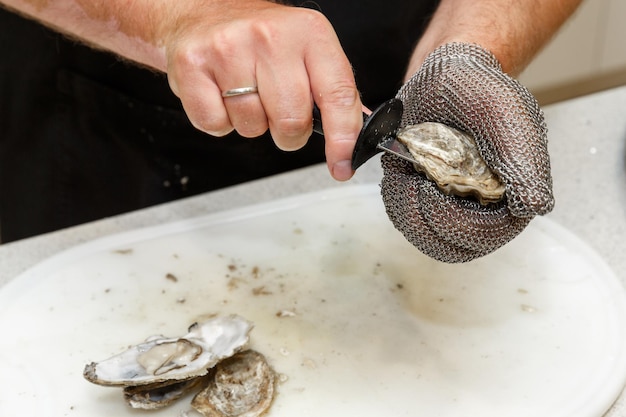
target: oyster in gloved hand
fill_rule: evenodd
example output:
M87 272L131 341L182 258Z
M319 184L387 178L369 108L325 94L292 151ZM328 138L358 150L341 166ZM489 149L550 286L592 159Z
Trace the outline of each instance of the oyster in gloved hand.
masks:
M475 142L471 136L458 130L439 123L427 122L404 127L397 132L396 138L406 146L415 161L414 166L416 170L423 173L439 187L446 195L455 195L463 197L474 196L481 204L496 203L504 198L505 186L490 169L480 155Z
M514 238L527 226L534 216L549 213L553 207L552 181L547 144L547 130L542 113L536 100L524 86L503 72L498 60L487 50L475 44L451 43L439 47L428 56L417 73L403 85L397 95L404 105L400 128L401 136L423 123L433 122L454 128L469 135L475 143L475 150L481 158L470 157L471 161L482 160L494 176L493 187L491 178L485 182L479 169L470 175L475 183L469 188L471 197L466 197L467 183L448 188L432 171L425 175L417 172L413 164L393 155L383 154L382 161L384 174L381 184L381 194L390 220L406 239L429 257L448 263L466 262L493 252ZM500 189L495 182L500 182L505 189L501 200L490 199L491 192ZM440 158L436 164L438 169L442 166ZM431 149L427 152L432 156L437 154ZM447 166L445 176L450 173Z

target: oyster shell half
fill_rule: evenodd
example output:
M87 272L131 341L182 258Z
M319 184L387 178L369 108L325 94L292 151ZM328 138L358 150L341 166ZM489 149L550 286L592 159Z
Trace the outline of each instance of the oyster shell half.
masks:
M206 417L258 417L267 412L273 400L275 385L275 373L268 364L263 355L253 350L247 350L223 361L216 365L213 378L207 387L196 395L192 401L192 407Z
M500 201L504 197L505 186L490 169L480 155L475 141L470 135L443 124L432 122L428 122L407 126L397 131L397 139L406 146L416 162L414 165L416 170L425 174L428 178L436 183L441 191L447 194L452 194L464 197L474 196L484 205Z
M249 333L253 327L250 322L237 315L216 318L190 326L187 335L179 338L169 338L162 336L156 336L149 338L144 342L129 348L125 351L101 362L93 362L85 366L83 374L86 379L96 384L108 386L136 386L160 383L166 381L174 382L206 375L209 369L220 361L233 355L243 349L249 341Z
M187 394L206 385L208 376L204 376L185 380L172 382L168 381L145 385L124 387L123 393L124 399L131 408L149 410L154 410L166 407L172 404Z

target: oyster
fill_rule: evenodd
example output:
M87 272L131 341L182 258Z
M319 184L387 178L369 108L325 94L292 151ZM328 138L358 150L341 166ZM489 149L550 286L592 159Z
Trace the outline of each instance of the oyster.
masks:
M109 386L136 386L160 383L167 381L175 382L203 376L218 362L233 355L245 347L248 342L252 324L241 317L234 315L216 318L190 326L187 335L179 338L167 338L163 336L156 336L149 338L144 342L129 348L125 351L106 360L86 365L83 374L86 379L97 384Z
M213 378L207 387L196 395L192 401L192 407L206 417L257 417L265 413L271 405L274 395L275 373L268 364L263 355L253 350L247 350L223 361L216 365Z
M206 386L208 377L206 376L181 381L177 381L173 383L169 381L146 385L125 387L123 391L124 399L129 406L136 409L153 410L163 408L175 402L188 393L200 388L202 386Z
M499 201L504 197L505 186L490 169L480 155L475 141L470 135L440 123L427 122L414 125L407 126L397 131L397 139L405 145L415 160L415 169L423 173L430 179L435 182L444 193L457 195L462 197L474 196L484 205Z

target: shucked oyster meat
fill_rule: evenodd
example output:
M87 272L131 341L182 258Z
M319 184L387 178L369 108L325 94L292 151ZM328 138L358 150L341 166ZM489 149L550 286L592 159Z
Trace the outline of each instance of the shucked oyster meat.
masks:
M121 353L101 362L88 364L84 371L84 377L91 382L102 385L124 387L124 398L130 407L144 409L157 409L167 406L193 390L199 390L207 386L215 385L212 381L219 375L231 372L229 378L247 389L235 396L224 398L225 401L217 405L218 409L241 408L242 401L249 410L266 410L272 400L273 390L273 373L263 356L250 350L238 355L248 344L252 324L239 316L232 315L212 319L202 323L193 324L185 336L177 338L167 338L163 336L154 336L139 344L131 347ZM228 366L220 366L223 360L228 360ZM213 373L213 368L219 364L221 369ZM217 383L217 391L223 389L224 385ZM250 417L261 414L242 414L242 416ZM229 405L229 398L234 402Z
M239 316L231 316L215 318L202 323L195 323L190 327L187 335L177 338L169 338L162 336L154 336L139 344L131 347L121 353L101 362L92 362L85 367L84 377L91 382L102 385L115 386L134 386L189 379L207 374L208 370L221 360L231 356L242 349L248 342L252 324Z
M428 122L407 126L397 132L396 138L405 145L415 160L415 169L425 174L430 180L434 181L444 193L457 195L462 197L473 196L479 200L482 205L499 201L504 197L505 186L490 169L480 155L475 141L470 135L440 123Z

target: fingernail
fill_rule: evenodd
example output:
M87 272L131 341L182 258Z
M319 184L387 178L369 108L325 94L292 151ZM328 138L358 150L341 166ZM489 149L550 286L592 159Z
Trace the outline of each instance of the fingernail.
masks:
M353 175L353 171L351 165L351 160L343 160L339 161L333 165L331 170L331 174L336 180L341 181L346 181L350 179Z

